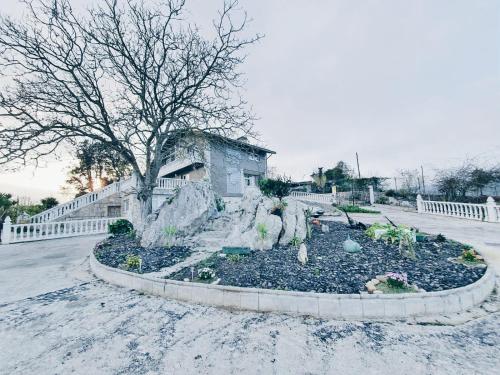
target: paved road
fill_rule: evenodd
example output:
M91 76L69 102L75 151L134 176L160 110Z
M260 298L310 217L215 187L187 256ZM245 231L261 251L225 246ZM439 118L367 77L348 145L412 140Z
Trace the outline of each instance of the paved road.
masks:
M186 304L150 296L108 285L95 279L88 271L86 255L98 238L89 237L4 246L0 248L0 374L319 374L463 374L494 374L500 367L500 318L498 297L494 296L481 307L461 315L435 321L431 319L406 322L351 322L329 321L283 315L228 311L215 308ZM398 211L391 214L401 222L419 220L420 230L429 230L426 225L446 234L456 230L455 224L436 224L433 219L413 218L411 214ZM464 224L458 234L488 243L497 243L495 228L485 234L473 224Z

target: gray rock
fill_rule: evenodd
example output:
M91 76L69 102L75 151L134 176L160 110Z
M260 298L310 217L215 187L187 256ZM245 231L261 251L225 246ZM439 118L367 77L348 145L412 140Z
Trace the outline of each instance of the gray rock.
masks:
M293 237L297 237L301 240L305 240L307 232L306 221L306 217L304 211L309 207L301 202L300 202L293 198L288 197L283 199L287 205L284 211L282 216L283 222L283 234L279 242L280 244L285 245L289 244Z
M195 183L182 186L171 202L166 201L161 205L156 218L155 214L149 216L146 221L142 234L141 245L146 247L153 246L163 246L168 239L164 232L167 227L175 227L176 231L176 237L185 237L193 235L199 232L207 222L211 218L217 215L215 199L215 194L209 185L204 183Z
M302 265L304 265L308 262L308 258L307 247L304 245L306 244L301 244L299 249L297 257L299 261Z
M329 226L325 224L322 224L321 227L322 232L324 233L328 233L330 230Z

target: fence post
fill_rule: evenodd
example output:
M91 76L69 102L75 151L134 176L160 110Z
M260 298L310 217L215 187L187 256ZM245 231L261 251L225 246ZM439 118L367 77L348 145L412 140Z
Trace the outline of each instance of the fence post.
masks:
M495 222L497 221L496 214L496 204L494 200L490 195L487 199L486 203L487 209L487 221L491 222Z
M419 194L418 193L416 201L417 205L417 209L418 213L422 213L423 211L423 200L421 195Z
M373 205L375 202L373 186L371 185L368 186L369 190L369 197L370 205Z
M7 216L4 221L1 235L1 239L2 245L5 245L10 243L11 225L11 220L9 216Z

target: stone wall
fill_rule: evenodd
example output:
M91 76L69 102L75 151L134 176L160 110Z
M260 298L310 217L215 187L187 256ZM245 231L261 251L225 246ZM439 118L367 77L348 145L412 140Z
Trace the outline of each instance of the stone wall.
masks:
M122 207L122 199L120 194L114 194L82 208L71 212L66 216L64 216L64 220L69 220L91 218L118 217L122 216L123 212ZM107 215L111 213L111 216Z

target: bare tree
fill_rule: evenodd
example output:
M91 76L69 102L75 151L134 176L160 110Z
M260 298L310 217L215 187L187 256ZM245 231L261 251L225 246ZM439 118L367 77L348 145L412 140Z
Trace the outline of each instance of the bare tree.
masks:
M243 50L261 37L257 35L247 38L242 35L247 23L246 13L239 11L236 1L226 1L213 25L214 38L203 37L197 28L182 18L184 0L166 0L161 5L149 6L140 1L105 0L81 15L74 11L68 0L25 0L28 14L21 23L7 17L0 18L0 71L5 85L0 90L0 131L0 164L19 165L38 162L66 145L88 140L99 142L117 152L139 177L137 196L141 203L143 218L151 212L153 192L168 139L178 131L223 135L229 137L244 134L254 136L251 125L253 118L239 92L242 82L238 68L244 60Z

